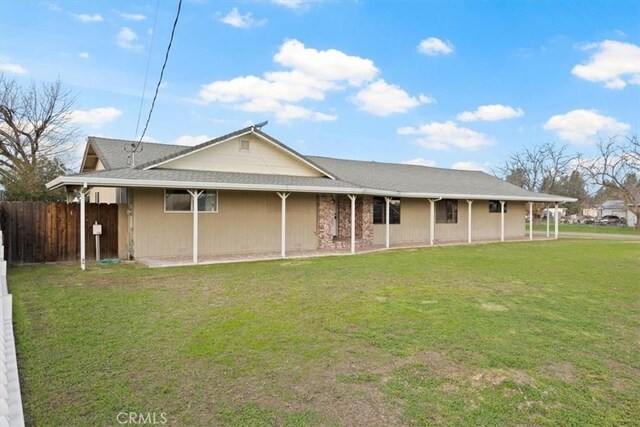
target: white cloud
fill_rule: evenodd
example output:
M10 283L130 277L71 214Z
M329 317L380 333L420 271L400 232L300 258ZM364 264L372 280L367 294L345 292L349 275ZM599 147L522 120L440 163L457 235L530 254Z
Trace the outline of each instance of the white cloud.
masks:
M213 139L213 138L206 135L190 136L192 135L184 135L179 137L174 140L173 144L185 146L194 146Z
M457 116L458 120L466 122L482 120L480 121L497 121L524 116L524 111L519 108L515 108L499 104L494 104L492 105L484 105L479 107L473 112L468 111L461 113Z
M396 85L386 83L384 80L380 79L368 85L351 98L351 101L357 105L360 109L373 114L381 116L385 116L397 113L403 113L421 104L421 100L430 102L431 100L423 95L419 98L413 97Z
M272 0L272 3L283 6L293 9L297 9L301 7L305 2L302 0Z
M126 20L133 21L142 21L146 20L147 17L145 15L137 13L125 13L117 11L115 11L120 17Z
M103 107L87 110L74 110L69 113L71 123L92 125L90 126L98 127L104 124L112 121L122 115L122 111L113 107Z
M617 121L614 117L602 115L595 110L576 109L564 114L554 115L542 126L546 130L555 131L561 139L565 140L578 144L585 144L592 143L595 136L599 134L605 136L625 133L630 129L630 125L622 122Z
M494 140L487 135L470 129L458 126L451 120L446 122L434 122L423 125L417 128L411 127L402 127L397 130L398 134L403 135L416 135L419 137L413 141L416 144L429 149L440 150L447 150L452 148L456 148L466 150L474 150L486 146L494 144Z
M413 159L407 160L402 162L403 164L416 165L432 167L436 165L436 162L433 160L426 160L420 157L418 157Z
M333 49L321 51L311 48L306 48L303 43L295 39L285 41L277 54L273 58L275 62L293 69L320 80L331 81L345 80L354 85L359 85L374 78L379 72L371 60L348 55L341 51Z
M237 105L236 108L240 110L250 112L273 113L279 122L288 122L294 120L327 121L337 120L337 116L314 111L298 105L290 104L284 104L272 99L263 98L261 99L255 99L243 104Z
M81 22L87 23L92 22L99 22L103 21L103 19L102 15L98 14L92 14L94 15L86 14L78 14L72 13L71 15L77 20Z
M454 169L460 170L477 171L481 171L486 172L489 165L490 164L486 162L482 164L474 161L459 161L452 164L451 168Z
M238 28L246 28L265 24L268 21L265 19L258 20L254 19L251 12L249 12L243 15L239 13L238 9L234 7L227 15L220 19L222 23Z
M87 52L80 52L79 54L78 52L78 57L82 58L83 59L88 59L90 58L90 54Z
M61 7L56 4L56 3L48 1L45 1L44 3L49 9L50 10L55 12L59 12L62 10Z
M429 56L446 55L453 53L454 47L452 43L448 41L444 41L438 38L434 37L430 37L421 41L417 48L419 52Z
M17 63L5 62L2 59L0 62L0 72L4 72L14 74L21 75L28 74L28 70L23 66Z
M204 103L216 102L231 103L247 99L269 99L292 102L308 99L320 100L324 99L325 92L336 87L333 83L319 80L296 71L288 72L271 72L265 73L264 78L253 76L244 76L225 81L217 81L203 86L200 92L200 98Z
M580 78L593 82L602 82L606 88L613 89L622 89L628 84L640 85L640 46L629 43L610 40L606 40L602 42L583 45L582 50L597 50L586 63L574 66L571 73Z
M127 27L121 27L116 37L116 41L118 46L125 49L131 50L138 51L142 49L142 45L134 43L138 38L137 34L134 31Z

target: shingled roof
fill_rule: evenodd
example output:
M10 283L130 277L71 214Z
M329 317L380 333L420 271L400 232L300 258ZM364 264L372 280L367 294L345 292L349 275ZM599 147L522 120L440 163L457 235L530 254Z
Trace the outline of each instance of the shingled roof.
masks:
M561 196L531 192L480 171L467 171L403 164L360 161L303 155L294 151L274 138L253 127L248 127L192 147L145 143L143 151L136 154L136 168L127 167L127 155L124 151L123 145L134 141L89 137L88 143L92 145L106 170L69 175L57 178L48 184L51 189L64 185L84 185L124 187L151 187L237 189L271 191L297 191L366 194L386 196L426 198L495 199L554 202L570 202L576 199ZM284 149L325 173L328 178L320 178L264 174L205 171L193 171L170 169L153 169L158 165L250 131Z

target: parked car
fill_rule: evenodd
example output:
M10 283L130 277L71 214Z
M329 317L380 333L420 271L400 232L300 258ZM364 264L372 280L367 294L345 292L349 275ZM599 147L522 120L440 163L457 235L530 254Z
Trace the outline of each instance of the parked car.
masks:
M622 219L617 216L613 215L606 215L601 218L598 223L602 225L617 225L622 223Z

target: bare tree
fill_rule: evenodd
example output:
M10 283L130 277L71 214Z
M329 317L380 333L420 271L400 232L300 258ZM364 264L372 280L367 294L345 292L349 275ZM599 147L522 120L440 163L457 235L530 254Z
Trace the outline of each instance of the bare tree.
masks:
M616 195L620 198L631 212L639 219L636 223L636 227L640 228L640 145L637 135L624 137L615 136L605 139L601 138L598 144L599 156L591 160L582 160L581 164L583 169L594 184L598 185Z
M40 159L61 160L74 149L77 130L71 123L71 112L75 99L71 92L64 90L60 81L38 85L33 83L26 87L20 87L14 79L9 79L0 73L0 178L9 177L18 168L24 171L24 164L36 166Z
M505 162L494 171L496 175L502 177L513 184L531 191L544 192L553 192L558 186L562 179L568 177L574 169L574 163L578 156L569 153L568 145L558 146L552 143L543 143L511 155Z

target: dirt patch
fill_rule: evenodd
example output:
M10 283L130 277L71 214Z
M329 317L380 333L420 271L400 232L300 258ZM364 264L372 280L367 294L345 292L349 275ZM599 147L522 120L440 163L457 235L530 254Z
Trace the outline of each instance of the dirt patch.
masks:
M568 362L552 362L542 368L541 373L544 375L567 382L574 382L576 379L576 374L574 365Z
M490 386L495 388L507 380L511 380L520 386L523 385L535 386L535 380L528 375L520 371L514 370L492 369L473 375L470 379L472 387L476 389Z
M450 379L460 379L464 377L466 373L466 368L462 365L451 360L443 355L442 353L434 351L422 351L424 352L419 352L407 358L403 359L399 362L397 367L413 364L425 365L434 376Z

